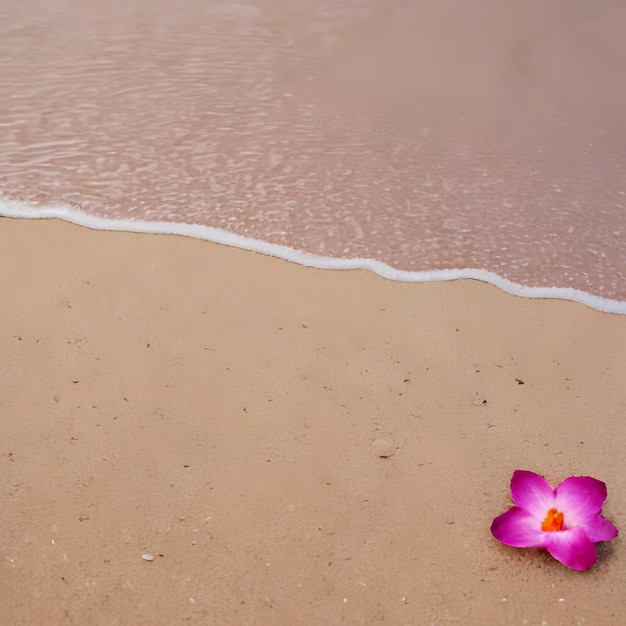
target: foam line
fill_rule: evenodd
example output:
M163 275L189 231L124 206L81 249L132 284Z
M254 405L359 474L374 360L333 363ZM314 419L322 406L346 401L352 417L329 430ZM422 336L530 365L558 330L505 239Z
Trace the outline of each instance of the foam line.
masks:
M284 246L242 236L219 229L202 225L173 222L157 222L102 218L85 213L64 205L52 205L41 207L33 207L23 203L0 198L0 216L15 218L57 218L92 229L102 230L179 235L192 237L284 259L308 267L337 270L360 269L368 270L390 280L402 282L433 282L463 279L474 279L491 284L512 295L533 298L563 299L580 303L602 312L621 314L626 314L626 302L603 298L574 288L544 287L529 287L512 282L491 271L470 268L420 271L408 271L395 269L383 262L368 258L342 259L322 256L300 251Z

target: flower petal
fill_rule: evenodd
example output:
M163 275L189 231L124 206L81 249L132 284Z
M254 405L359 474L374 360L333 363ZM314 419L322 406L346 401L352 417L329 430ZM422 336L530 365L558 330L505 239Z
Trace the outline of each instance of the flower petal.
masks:
M522 548L529 547L543 547L545 543L547 533L541 531L541 523L531 514L527 511L518 507L514 507L505 513L495 518L491 527L491 531L494 537L499 541L509 546Z
M573 476L565 480L555 489L556 499L556 507L565 513L565 524L567 528L584 524L587 519L592 518L600 513L607 496L607 489L605 483L594 478L586 476Z
M514 503L519 507L525 509L530 513L541 523L544 519L549 509L555 506L554 491L545 478L535 473L524 470L516 470L513 475L511 482L511 490Z
M612 522L600 515L598 515L593 518L586 520L583 527L586 535L592 542L605 541L610 541L618 535L618 531Z
M559 532L545 533L548 537L546 541L545 547L552 556L568 567L575 570L582 571L589 569L596 562L596 554L595 543L588 538L583 528L578 528Z

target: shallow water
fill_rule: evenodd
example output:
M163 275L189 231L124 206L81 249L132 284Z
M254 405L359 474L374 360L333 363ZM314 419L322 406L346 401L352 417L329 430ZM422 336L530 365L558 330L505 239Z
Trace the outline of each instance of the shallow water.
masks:
M96 227L179 232L269 252L309 264L330 267L366 266L393 279L436 280L472 275L525 295L567 297L606 310L626 313L626 84L622 80L626 59L626 7L617 0L539 2L465 1L283 0L186 0L175 4L143 0L46 3L34 0L0 4L0 214L31 216L57 215Z

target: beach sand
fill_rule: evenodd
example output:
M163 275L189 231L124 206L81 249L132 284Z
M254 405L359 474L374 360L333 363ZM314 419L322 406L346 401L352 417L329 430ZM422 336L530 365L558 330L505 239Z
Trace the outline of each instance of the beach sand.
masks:
M5 624L486 624L616 624L624 622L626 569L621 538L599 546L598 564L584 574L568 570L544 552L503 547L490 536L491 520L510 506L509 480L517 467L540 472L554 484L572 474L594 476L608 483L609 496L604 512L625 533L626 513L626 316L608 315L568 301L522 299L475 281L423 284L393 283L365 271L322 271L249 252L182 237L93 231L58 221L0 219L1 281L0 394L0 603Z

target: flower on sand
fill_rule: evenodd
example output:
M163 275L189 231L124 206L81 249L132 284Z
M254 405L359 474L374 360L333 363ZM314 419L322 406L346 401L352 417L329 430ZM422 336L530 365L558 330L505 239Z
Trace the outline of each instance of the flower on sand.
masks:
M568 567L580 571L588 570L596 561L595 542L611 540L619 534L614 524L600 514L607 495L606 484L589 476L573 476L566 479L553 489L544 477L529 471L515 470L511 482L512 498L515 506L505 513L495 518L490 529L495 538L506 545L523 548L532 547L544 548L555 558Z

